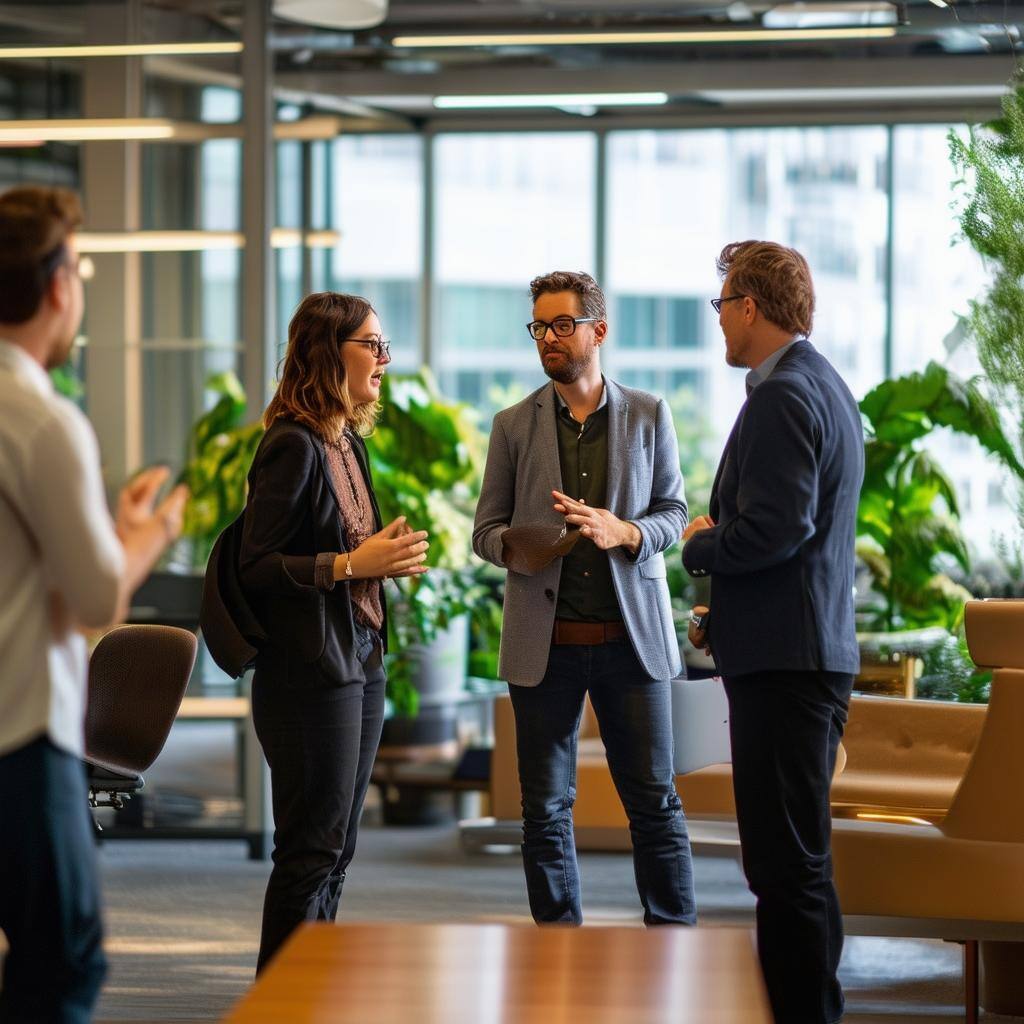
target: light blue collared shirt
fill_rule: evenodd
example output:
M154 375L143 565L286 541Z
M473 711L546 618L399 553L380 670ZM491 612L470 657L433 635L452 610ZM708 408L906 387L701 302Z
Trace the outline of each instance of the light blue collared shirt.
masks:
M748 397L756 387L767 379L785 354L795 344L803 338L795 338L790 342L781 346L771 354L757 367L750 370L746 376L745 382Z

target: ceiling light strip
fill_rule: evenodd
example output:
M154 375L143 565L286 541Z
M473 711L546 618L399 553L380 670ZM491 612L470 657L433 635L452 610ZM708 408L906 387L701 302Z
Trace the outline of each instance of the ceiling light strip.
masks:
M457 95L437 96L433 102L436 109L464 109L595 106L641 106L662 105L667 103L668 97L663 91L642 93L589 93L493 95Z
M245 247L245 237L241 232L205 230L183 230L179 231L96 232L81 231L75 234L76 249L81 253L97 254L102 253L176 252L227 250L236 250ZM299 247L304 244L310 248L332 248L340 242L340 232L328 229L317 229L304 232L300 229L278 227L271 230L270 241L273 248Z
M115 141L169 139L175 135L175 122L166 119L152 118L122 119L81 119L21 120L0 122L0 141L7 142L84 141Z
M876 27L758 30L701 31L603 32L516 33L465 35L395 36L391 45L401 48L433 48L517 45L528 46L700 43L777 42L884 39L894 37L897 31L894 26Z
M78 58L85 57L133 56L165 56L240 53L244 45L239 41L214 42L85 45L0 47L0 59Z
M65 119L0 121L0 144L39 144L55 141L78 142L101 141L166 141L197 142L212 139L241 138L242 125L175 121L161 118L115 119ZM332 115L315 115L297 121L279 122L274 126L274 138L279 139L294 139L308 141L332 139L341 134L342 118Z

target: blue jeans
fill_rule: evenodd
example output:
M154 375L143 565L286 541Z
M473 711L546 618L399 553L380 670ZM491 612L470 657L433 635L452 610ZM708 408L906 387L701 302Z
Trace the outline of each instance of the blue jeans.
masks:
M577 740L585 695L589 693L607 753L609 768L630 823L636 881L646 924L695 924L696 912L689 840L681 802L674 787L670 681L651 679L642 668L628 640L595 645L552 645L545 677L537 687L509 686L516 723L518 761L524 821L522 851L531 911L536 923L582 923L582 913L572 817L576 788Z
M108 966L102 949L99 883L84 767L79 759L41 738L0 757L0 928L6 933L10 947L3 966L3 980L0 995L0 1021L4 1024L87 1024Z

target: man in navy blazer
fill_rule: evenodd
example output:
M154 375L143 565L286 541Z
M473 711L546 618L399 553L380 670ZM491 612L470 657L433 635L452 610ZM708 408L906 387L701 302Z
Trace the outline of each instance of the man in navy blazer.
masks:
M854 677L859 669L853 602L855 518L864 465L863 435L857 404L837 372L809 342L814 308L813 284L807 262L798 252L770 242L750 241L727 245L717 261L723 285L717 308L729 365L747 368L747 397L727 442L713 486L709 516L698 516L684 532L683 564L691 576L711 575L711 607L704 633L723 679L729 701L734 787L745 874L756 898L759 954L777 1024L831 1024L843 1016L843 995L836 975L843 939L841 916L832 876L829 789Z

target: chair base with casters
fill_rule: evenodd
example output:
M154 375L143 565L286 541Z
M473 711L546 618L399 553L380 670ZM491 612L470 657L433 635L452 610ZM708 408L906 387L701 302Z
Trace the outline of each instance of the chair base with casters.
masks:
M120 810L131 797L143 789L146 784L142 774L121 770L86 757L84 761L86 766L90 808L108 807Z

